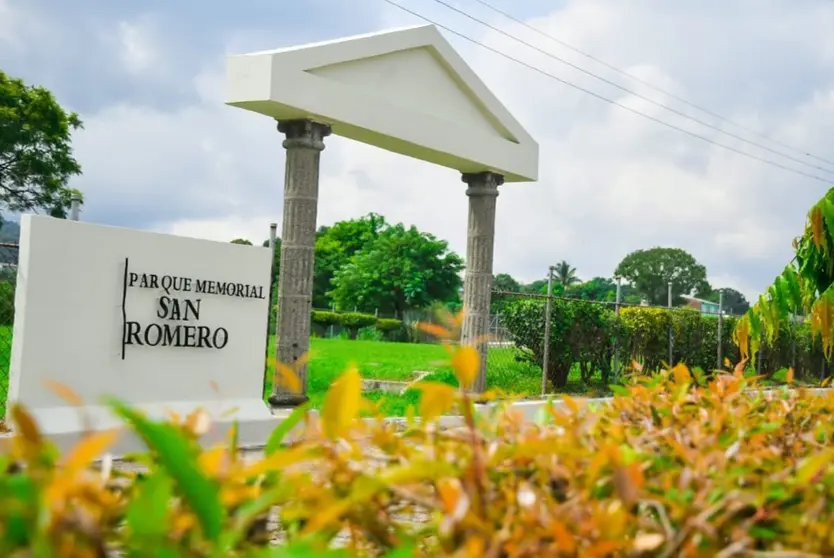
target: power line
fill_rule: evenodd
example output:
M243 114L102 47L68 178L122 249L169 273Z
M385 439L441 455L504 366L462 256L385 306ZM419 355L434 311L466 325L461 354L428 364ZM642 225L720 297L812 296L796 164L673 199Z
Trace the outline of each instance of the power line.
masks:
M559 57L493 25L470 14L464 10L458 8L443 0L434 0L434 1L463 16L534 50L594 78L665 110L699 124L720 133L794 162L825 173L834 174L834 170L810 163L803 160L776 150L723 129L719 126L707 122L661 103L599 75L578 65Z
M691 102L681 97L661 88L598 58L553 36L526 22L492 5L484 0L474 0L474 1L512 21L523 26L548 39L620 74L672 98L688 106L763 139L794 151L810 158L829 164L834 165L834 161L817 156L801 148L797 148L750 128L732 121L715 112Z
M478 45L492 52L570 87L613 105L672 129L708 143L735 153L793 173L825 183L830 184L831 180L758 156L718 142L647 114L568 81L492 47L418 13L392 0L382 0L387 3L474 44Z

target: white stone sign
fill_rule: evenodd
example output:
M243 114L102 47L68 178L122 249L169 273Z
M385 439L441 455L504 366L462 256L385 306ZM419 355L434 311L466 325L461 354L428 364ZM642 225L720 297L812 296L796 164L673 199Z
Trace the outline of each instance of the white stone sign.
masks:
M9 401L20 400L33 414L45 432L63 446L71 445L85 427L78 409L65 402L44 385L52 379L78 392L86 406L84 410L96 430L119 425L101 401L103 396L115 396L145 411L151 418L161 418L171 411L184 415L202 406L218 421L205 439L212 442L224 437L234 418L239 421L241 443L262 443L276 423L262 398L269 296L271 252L267 249L28 215L22 219L13 344L11 356ZM123 436L119 450L131 452L137 441Z

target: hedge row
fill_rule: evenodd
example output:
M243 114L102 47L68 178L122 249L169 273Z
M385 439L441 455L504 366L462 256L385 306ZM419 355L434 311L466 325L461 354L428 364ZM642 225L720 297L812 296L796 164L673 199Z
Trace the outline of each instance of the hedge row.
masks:
M379 318L372 314L356 312L349 312L343 313L328 311L313 310L311 320L313 325L325 330L331 326L335 326L347 330L351 339L355 339L361 329L373 327L387 338L398 339L403 331L403 324L402 320L387 318Z
M680 363L707 371L718 367L718 318L687 307L670 309L631 307L621 309L619 319L611 308L601 305L575 301L554 300L552 308L549 368L548 376L555 387L563 387L573 366L578 366L586 382L598 371L606 384L611 379L612 367L616 362L627 364L637 359L645 369L657 370L668 360L670 325L673 339L673 364ZM785 326L773 344L762 346L759 367L760 371L775 372L784 368L793 367L798 378L818 378L827 371L820 343L814 341L808 325ZM520 300L507 305L502 312L502 322L517 346L524 349L520 356L541 365L543 358L545 314L545 302L541 300ZM722 331L722 356L734 364L740 360L739 349L731 340L736 318L724 317Z
M519 558L718 557L805 557L834 555L834 438L827 417L834 415L834 397L793 388L767 398L742 376L726 375L704 387L696 387L691 372L683 365L655 377L634 377L609 403L598 407L568 397L530 424L505 405L476 417L467 394L453 386L423 381L414 387L422 392L421 403L402 431L378 414L377 406L362 396L362 382L356 367L345 371L324 397L321 413L305 414L306 406L295 410L267 439L262 457L239 458L236 430L229 431L226 444L201 448L196 441L215 425L204 410L160 422L112 399L108 405L147 447L132 458L140 465L124 469L105 456L99 468L91 462L109 449L117 431L91 431L63 458L48 442L26 410L13 405L10 418L18 438L0 442L0 557L117 556L133 557L346 558L515 557ZM465 385L477 374L477 358L452 358L451 366ZM435 419L444 414L463 415L463 426L446 430ZM368 412L372 420L357 420Z
M351 339L355 339L361 330L367 328L374 328L384 338L390 340L405 340L406 333L402 319L379 318L372 314L356 312L348 312L344 313L318 310L313 310L311 316L312 332L323 337L331 326L345 330ZM277 309L273 308L269 326L271 332L275 334Z

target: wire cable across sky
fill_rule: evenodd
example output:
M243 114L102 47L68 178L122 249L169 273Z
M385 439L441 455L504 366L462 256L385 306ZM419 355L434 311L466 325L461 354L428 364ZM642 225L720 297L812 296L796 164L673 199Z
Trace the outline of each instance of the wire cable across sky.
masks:
M520 38L470 14L464 10L458 8L443 0L432 0L463 16L500 34L587 75L623 91L635 97L648 102L660 108L710 129L773 154L816 170L834 175L834 170L811 163L761 144L725 130L720 127L690 115L659 102L571 62L559 57Z
M802 148L795 147L731 120L717 113L692 102L648 82L568 43L542 30L483 0L472 0L479 4L508 19L572 51L644 86L648 87L720 121L729 124L758 137L808 157L830 165L834 165L834 161L815 155Z
M678 131L715 146L774 167L830 185L834 180L791 167L781 163L736 148L713 140L709 138L635 109L557 76L545 70L486 44L461 32L451 28L417 12L393 0L382 0L385 2L428 23L492 52L504 58L588 95L664 126L670 129Z

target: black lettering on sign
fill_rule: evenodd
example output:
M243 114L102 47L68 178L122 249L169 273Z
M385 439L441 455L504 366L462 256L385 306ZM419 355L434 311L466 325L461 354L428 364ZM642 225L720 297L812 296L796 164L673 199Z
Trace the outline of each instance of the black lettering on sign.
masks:
M224 327L212 328L205 326L165 323L161 324L155 323L144 325L134 321L130 321L125 324L126 332L125 338L126 345L133 345L155 347L181 347L215 349L219 350L225 348L228 342L228 331Z
M199 321L200 315L201 299L177 299L163 295L159 300L158 304L157 315L158 318L173 321Z

